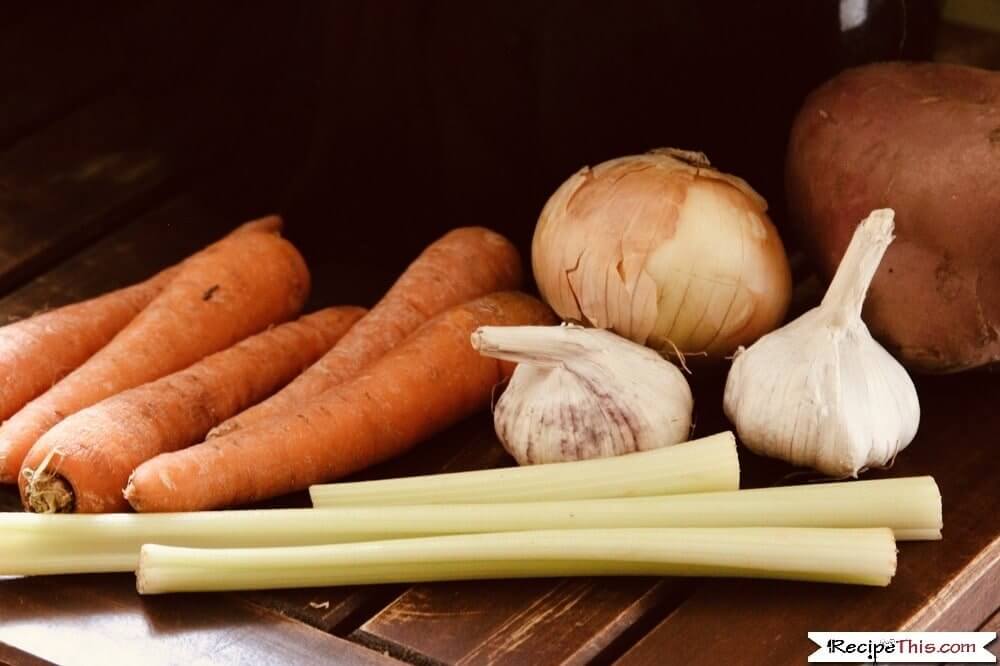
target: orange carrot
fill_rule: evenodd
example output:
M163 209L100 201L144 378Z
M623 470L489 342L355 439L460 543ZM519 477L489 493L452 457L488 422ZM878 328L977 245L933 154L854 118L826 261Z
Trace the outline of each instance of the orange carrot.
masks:
M64 306L0 327L0 422L7 419L101 349L147 305L177 273L174 265L143 282L84 301ZM244 224L232 233L249 231L272 232L280 229L281 218L273 216Z
M384 355L430 318L452 307L493 292L520 288L521 267L517 249L501 235L481 227L467 227L453 230L429 246L405 271L375 307L326 355L276 395L222 424L210 433L210 437L220 436L265 418L283 414L332 387L354 376L365 366Z
M132 471L141 463L161 453L179 449L201 441L211 427L277 390L328 350L366 310L354 307L329 308L262 332L175 373L108 398L61 421L38 440L26 456L19 479L22 501L28 511L96 513L128 510L122 491Z
M126 499L139 511L174 511L212 509L267 498L338 478L398 455L434 433L488 405L494 386L505 378L512 366L477 354L470 344L470 335L481 325L552 324L556 318L546 306L527 295L509 292L495 294L458 306L436 317L354 379L332 389L298 409L180 451L162 454L138 466L125 491Z
M26 453L42 434L66 417L111 395L181 369L205 356L228 347L247 336L295 315L305 301L309 284L308 270L295 248L276 235L265 233L239 233L228 237L185 261L162 292L100 351L0 426L0 481L14 482Z
M165 271L144 282L114 291L98 297L45 312L0 328L0 422L8 418L102 348L158 294L173 274Z

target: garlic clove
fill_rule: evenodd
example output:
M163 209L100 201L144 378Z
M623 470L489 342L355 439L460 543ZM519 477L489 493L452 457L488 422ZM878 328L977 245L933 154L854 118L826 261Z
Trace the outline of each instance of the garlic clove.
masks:
M678 368L649 349L607 331L570 326L547 327L482 327L473 334L472 345L484 355L519 363L493 412L498 438L519 464L548 463L615 456L685 442L690 434L693 400L688 384Z
M866 290L892 237L893 213L889 209L875 211L860 225L821 305L781 328L765 336L735 358L725 388L724 409L745 445L757 453L815 469L834 477L856 476L868 468L887 466L915 436L919 423L919 405L915 386L903 367L872 337L860 316Z

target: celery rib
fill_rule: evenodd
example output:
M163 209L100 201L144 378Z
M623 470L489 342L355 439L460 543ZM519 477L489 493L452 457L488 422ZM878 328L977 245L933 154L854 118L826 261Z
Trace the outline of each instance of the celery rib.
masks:
M896 568L896 551L892 531L884 528L850 529L824 528L631 528L617 529L541 530L537 531L456 535L330 545L275 548L204 549L144 544L137 573L137 589L144 594L187 591L211 591L473 579L581 575L681 575L757 577L884 586L890 582Z
M682 444L615 457L571 462L433 475L396 479L326 484L310 487L310 493L314 506L348 506L365 505L514 502L643 496L733 490L739 488L739 466L734 435L728 431Z

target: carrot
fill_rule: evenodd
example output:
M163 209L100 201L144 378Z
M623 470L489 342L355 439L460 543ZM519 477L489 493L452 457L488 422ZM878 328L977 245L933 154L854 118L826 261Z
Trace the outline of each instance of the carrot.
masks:
M84 301L64 306L0 327L0 422L7 419L101 349L147 305L177 273L176 266L164 270L143 282ZM247 231L272 232L280 229L281 218L272 216L244 224L232 233L242 233Z
M365 311L355 307L329 308L262 332L171 375L112 396L61 421L38 440L26 456L19 478L22 501L28 511L95 513L128 510L122 491L132 471L141 463L161 453L173 451L201 441L212 426L272 393L317 359L334 344Z
M467 227L453 230L427 247L400 277L375 307L326 355L276 395L222 424L209 433L209 437L220 436L265 418L286 413L302 403L355 375L364 367L397 345L427 320L449 308L490 293L520 288L521 267L517 249L502 236L482 227Z
M172 276L172 272L163 272L144 282L114 291L98 297L45 312L0 328L0 372L2 376L0 388L0 420L6 420L31 400L41 394L69 372L80 365L105 345L157 295Z
M268 233L239 233L226 238L185 261L164 290L107 345L45 393L30 402L0 427L0 481L14 482L26 453L41 435L64 418L111 395L178 370L276 322L287 320L299 311L308 293L309 275L300 255L287 241Z
M128 502L139 511L174 511L212 509L271 497L341 477L402 453L430 435L488 405L493 388L508 375L513 366L480 355L471 347L470 336L481 325L552 324L556 319L547 306L527 295L511 292L490 295L452 309L436 317L354 379L332 389L298 409L180 451L162 454L138 466L124 493Z

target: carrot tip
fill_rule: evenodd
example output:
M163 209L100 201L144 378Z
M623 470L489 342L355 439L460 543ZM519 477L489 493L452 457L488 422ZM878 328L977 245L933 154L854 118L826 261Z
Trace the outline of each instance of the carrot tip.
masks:
M73 513L74 497L72 489L63 477L49 473L42 469L36 470L26 468L21 472L27 481L24 497L25 506L28 511L38 513Z

